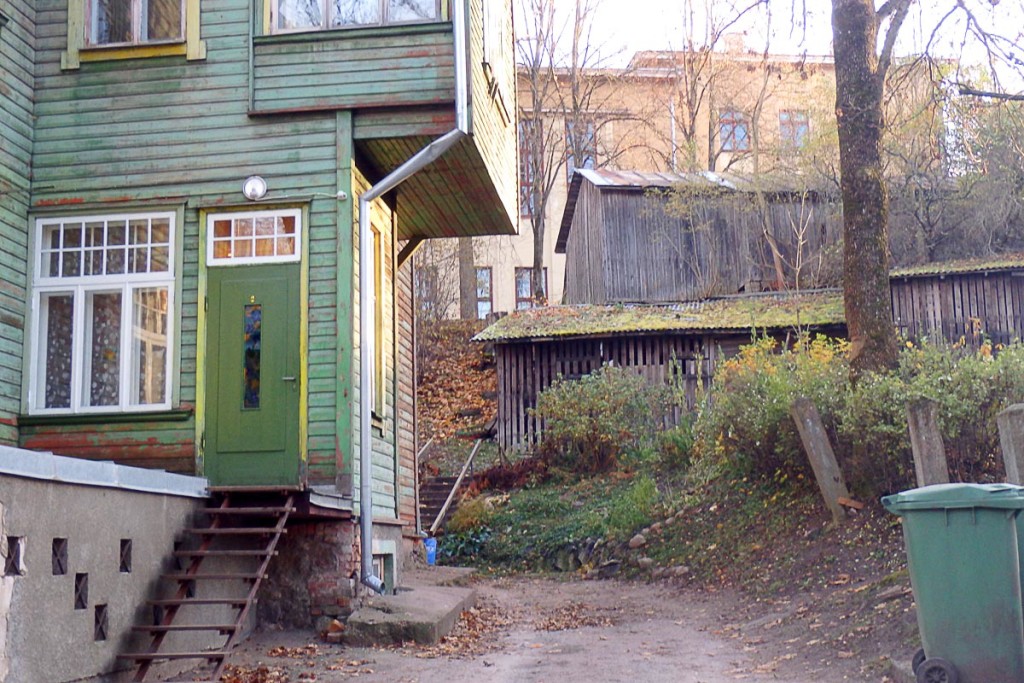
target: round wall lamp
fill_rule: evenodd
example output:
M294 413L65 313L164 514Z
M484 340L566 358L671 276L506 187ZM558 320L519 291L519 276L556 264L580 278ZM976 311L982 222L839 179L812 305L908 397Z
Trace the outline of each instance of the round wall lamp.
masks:
M248 199L252 201L256 201L261 199L266 196L268 190L268 186L265 179L258 175L254 175L245 179L242 188L243 195Z

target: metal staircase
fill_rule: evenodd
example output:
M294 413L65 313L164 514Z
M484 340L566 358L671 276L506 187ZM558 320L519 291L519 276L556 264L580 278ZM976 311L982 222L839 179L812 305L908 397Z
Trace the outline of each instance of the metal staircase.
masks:
M210 521L207 527L187 529L189 548L175 549L172 555L176 571L162 575L163 581L172 583L173 598L150 600L154 616L153 623L135 626L133 630L151 635L151 641L147 650L119 655L119 659L133 661L139 665L133 681L144 682L154 662L174 660L204 660L214 667L208 680L219 681L231 649L238 641L273 556L290 514L294 511L294 495L288 492L243 490L211 487L214 504L203 511ZM219 648L199 651L165 651L161 648L168 634L187 631L208 631L227 638ZM175 624L178 613L191 607L225 605L237 610L233 623ZM205 581L238 581L238 597L196 598L198 584ZM252 570L223 572L203 572L204 559L221 558L250 565Z

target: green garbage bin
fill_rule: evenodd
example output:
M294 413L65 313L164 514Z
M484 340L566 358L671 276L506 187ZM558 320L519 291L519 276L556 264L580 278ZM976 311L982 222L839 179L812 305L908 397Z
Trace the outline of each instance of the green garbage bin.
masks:
M919 681L931 683L986 683L1024 681L1024 612L1021 587L1021 553L1024 542L1018 543L1024 519L1019 519L1024 505L1024 487L1001 484L947 484L918 488L881 499L887 510L902 517L910 577L917 607L918 624L924 651L923 662L915 657L915 672Z

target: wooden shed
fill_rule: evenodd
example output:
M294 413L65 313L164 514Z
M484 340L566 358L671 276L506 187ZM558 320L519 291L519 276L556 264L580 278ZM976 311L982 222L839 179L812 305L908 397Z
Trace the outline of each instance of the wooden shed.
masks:
M555 248L567 256L563 304L661 303L767 290L821 287L825 274L822 248L839 243L842 222L836 205L818 192L776 179L704 172L684 174L578 169L573 177Z
M927 264L893 271L891 275L891 298L894 321L900 334L907 339L940 338L955 342L963 337L966 344L977 345L986 339L1003 344L1024 338L1024 253L983 260L966 260Z
M755 334L768 334L783 340L794 338L799 329L835 335L845 334L842 297L837 291L821 291L799 295L781 294L750 295L667 305L591 305L547 307L518 312L503 318L476 336L473 340L494 343L498 377L498 444L504 450L516 450L535 444L543 430L542 422L530 414L539 394L558 378L577 379L609 363L633 369L653 383L682 382L691 407L699 382L710 383L717 359L733 355Z

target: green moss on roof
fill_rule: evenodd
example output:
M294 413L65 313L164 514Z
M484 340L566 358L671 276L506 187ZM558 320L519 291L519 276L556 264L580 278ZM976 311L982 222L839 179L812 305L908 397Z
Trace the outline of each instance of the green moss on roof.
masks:
M555 306L518 311L501 319L474 337L474 341L487 342L515 341L553 337L577 337L626 333L677 331L745 331L753 327L775 329L799 325L815 327L845 324L842 295L835 290L796 295L764 295L737 297L668 305L600 305Z
M1024 268L1024 254L1009 254L987 259L967 259L930 263L909 267L896 269L890 272L891 277L908 277L934 275L941 275L1010 270Z

